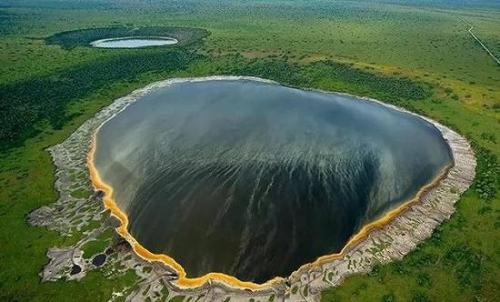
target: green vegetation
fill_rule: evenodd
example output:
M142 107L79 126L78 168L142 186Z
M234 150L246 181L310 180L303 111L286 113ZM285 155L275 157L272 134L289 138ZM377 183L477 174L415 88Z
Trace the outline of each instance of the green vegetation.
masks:
M70 120L81 113L79 112L67 113L67 105L72 101L83 98L91 93L108 88L107 84L115 80L132 81L139 75L151 72L161 72L166 73L186 69L189 63L196 59L200 61L204 59L204 64L215 66L215 70L221 74L229 74L259 76L296 86L315 87L319 86L327 79L328 88L333 85L337 90L366 94L371 91L375 92L373 96L392 101L422 99L430 95L429 89L423 85L404 78L390 77L356 69L349 65L328 61L305 64L290 63L283 59L246 59L240 56L228 56L210 60L206 57L186 50L156 50L142 50L75 66L64 71L33 79L0 86L0 95L12 101L0 103L0 108L5 114L0 117L0 140L2 148L8 148L39 132L38 127L42 121L48 121L54 129L59 129Z
M96 241L91 241L87 243L83 246L83 251L86 258L88 258L98 253L103 252L106 247L107 247L109 243L108 241L100 240L94 240Z
M170 302L181 302L183 301L185 297L183 296L177 296L173 297L173 298L168 301Z
M3 148L7 148L37 133L37 125L47 120L54 129L59 129L67 122L81 113L77 112L67 113L67 105L71 101L83 98L98 90L107 88L108 83L119 80L126 81L133 81L137 76L148 72L161 71L165 72L185 69L187 65L196 55L185 51L176 51L160 52L156 50L129 54L75 66L62 72L42 77L0 86L0 94L3 99L11 101L0 103L0 110L4 113L0 118L0 142Z
M87 198L91 195L92 191L91 193L89 189L82 189L84 188L76 190L72 192L71 191L71 195L75 198Z
M378 98L424 114L454 128L472 141L478 160L477 176L474 184L457 205L457 212L433 236L400 262L379 266L373 273L349 277L341 287L324 292L323 301L495 301L500 294L500 261L498 245L500 218L498 157L500 153L497 136L500 131L500 69L470 37L462 20L474 24L474 32L496 53L500 53L500 9L493 1L475 2L464 8L455 6L449 1L358 1L174 1L151 1L147 7L136 1L9 0L0 9L0 197L0 301L67 301L71 296L83 301L107 301L111 294L133 284L136 278L131 272L109 278L100 271L91 272L80 282L56 282L40 283L38 274L47 261L45 254L49 247L75 244L79 236L65 237L45 229L27 226L24 218L31 210L55 201L54 168L46 148L62 141L82 123L111 101L151 82L171 77L223 74L244 74L273 79L289 85L346 92ZM168 48L132 50L106 50L87 47L88 39L103 38L102 28L118 29L195 27L209 30L210 35L200 31L195 43Z
M58 33L44 40L49 44L59 45L66 49L71 49L79 46L86 47L90 47L90 43L96 40L102 39L126 37L169 37L177 39L178 43L175 47L184 46L198 42L209 35L209 32L203 29L178 27L142 27L138 28L134 27L118 26L120 27L113 27L97 28L77 30Z
M288 57L246 60L240 56L234 56L227 66L235 66L228 70L222 70L223 73L235 74L253 76L257 76L300 87L321 87L325 89L335 88L335 91L342 91L365 95L371 94L373 96L396 103L400 101L409 100L418 100L423 99L431 95L430 89L427 85L404 78L395 76L388 76L355 68L350 64L341 63L328 60L323 60L312 63L297 63L289 62Z
M83 245L82 249L84 253L84 258L89 258L99 253L103 253L108 246L110 245L112 236L113 236L114 232L115 231L109 228L107 230L95 238L95 240L90 241Z

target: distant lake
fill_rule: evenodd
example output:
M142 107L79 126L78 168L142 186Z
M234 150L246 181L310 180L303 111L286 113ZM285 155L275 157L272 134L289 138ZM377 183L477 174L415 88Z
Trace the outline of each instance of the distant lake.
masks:
M99 48L135 48L156 46L160 46L177 44L178 42L175 38L157 38L159 37L154 38L136 37L124 37L122 38L115 38L98 40L91 43L91 46Z
M183 82L151 91L103 125L98 132L94 163L103 180L114 188L116 202L129 217L129 232L145 247L154 253L164 253L172 257L185 268L188 277L197 277L209 272L223 272L247 281L263 282L275 276L286 276L303 264L313 261L318 257L340 251L349 239L364 225L413 197L425 185L430 183L452 160L448 145L433 125L415 116L369 101L347 95L295 89L276 84L246 80L209 80L197 82Z

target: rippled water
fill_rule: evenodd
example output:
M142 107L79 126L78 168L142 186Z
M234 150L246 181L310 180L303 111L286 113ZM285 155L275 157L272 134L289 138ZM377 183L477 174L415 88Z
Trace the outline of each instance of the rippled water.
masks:
M95 41L90 44L94 47L101 48L135 48L155 46L171 45L179 43L176 39L170 38L115 38L111 39L104 39Z
M241 279L261 282L277 275L284 276L319 256L339 251L353 234L363 225L410 198L452 161L448 147L437 129L424 120L372 102L345 95L306 91L261 82L242 80L183 82L151 92L106 123L98 133L95 164L105 182L113 186L117 203L129 216L131 234L150 251L165 253L177 260L192 278L212 271L228 273Z

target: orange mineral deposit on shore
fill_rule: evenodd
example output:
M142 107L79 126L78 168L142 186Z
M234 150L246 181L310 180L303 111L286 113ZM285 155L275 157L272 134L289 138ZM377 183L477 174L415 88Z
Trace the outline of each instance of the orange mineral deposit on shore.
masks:
M88 166L91 180L95 188L104 192L104 204L105 208L110 210L112 215L116 217L120 222L120 226L116 229L117 233L129 242L134 252L142 258L148 261L159 261L170 267L176 271L178 275L177 285L181 287L193 288L201 286L210 280L221 282L229 286L243 289L256 290L268 288L274 283L279 282L284 279L281 277L276 277L264 283L260 284L252 282L239 280L238 278L222 273L212 272L199 277L192 278L187 276L185 269L171 257L165 254L156 254L151 252L143 246L129 233L128 228L129 221L127 215L118 206L116 202L113 198L113 188L102 180L94 164L94 156L96 148L96 136L98 128L92 138L92 142L88 156ZM340 252L322 256L312 263L301 266L298 270L306 266L318 267L323 263L332 261L343 257L345 253L368 236L371 231L384 226L415 203L420 201L423 194L439 184L440 182L447 174L452 165L450 164L429 184L425 186L417 193L415 197L396 208L389 211L377 220L367 224L349 240Z

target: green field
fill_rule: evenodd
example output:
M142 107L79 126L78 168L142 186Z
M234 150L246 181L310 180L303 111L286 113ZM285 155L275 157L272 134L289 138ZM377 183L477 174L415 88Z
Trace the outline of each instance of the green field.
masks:
M77 241L79 234L67 238L42 228L31 227L26 222L26 215L32 210L56 200L54 168L46 148L62 141L82 123L115 99L151 82L171 77L227 74L260 76L296 86L338 91L373 97L419 112L451 127L472 141L478 160L476 182L457 205L458 211L426 242L400 262L378 267L371 274L349 277L342 286L323 292L323 301L497 301L500 296L500 217L498 157L500 153L500 68L467 32L468 24L474 24L474 31L493 53L500 57L500 6L493 1L474 1L466 6L454 6L452 1L286 1L282 0L220 1L149 1L145 4L130 0L94 0L90 1L62 0L6 0L0 6L0 301L72 301L76 299L84 301L108 300L113 292L135 281L132 273L106 279L102 271L93 271L81 281L41 283L38 274L47 261L46 252L49 247L69 245ZM130 49L115 50L90 48L82 44L63 47L46 38L65 31L118 26L129 27L185 27L206 29L210 34L198 42L172 48Z

